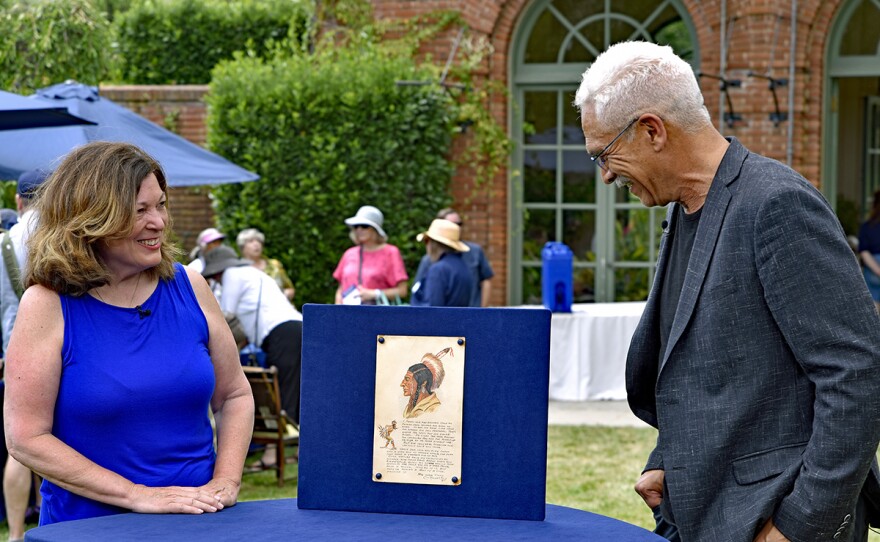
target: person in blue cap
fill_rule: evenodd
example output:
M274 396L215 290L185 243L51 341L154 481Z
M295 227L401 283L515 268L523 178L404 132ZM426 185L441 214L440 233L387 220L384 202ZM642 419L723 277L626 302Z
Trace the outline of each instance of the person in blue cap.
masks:
M0 236L0 249L2 253L0 260L0 322L2 322L2 348L6 351L18 311L19 301L23 291L20 276L25 266L27 253L26 243L36 221L36 216L31 204L38 187L49 177L49 172L41 170L32 170L24 173L19 177L15 199L19 217L18 221L9 230ZM3 488L10 541L23 540L28 504L31 491L32 477L31 471L11 456L7 457L3 478Z
M7 231L14 225L18 222L18 214L15 210L7 208L2 208L0 211L0 229Z

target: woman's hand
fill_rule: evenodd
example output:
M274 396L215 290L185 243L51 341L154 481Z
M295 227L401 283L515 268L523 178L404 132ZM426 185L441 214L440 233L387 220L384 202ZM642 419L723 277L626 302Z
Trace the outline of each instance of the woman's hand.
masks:
M210 482L206 486L198 487L183 487L179 486L157 487L149 487L135 483L129 495L130 509L135 512L142 513L167 513L200 514L207 512L213 513L224 508L221 495L209 488ZM237 497L237 487L235 493Z
M362 285L358 285L357 287L360 294L362 300L378 300L377 290L375 289L367 288Z
M214 478L207 484L199 488L210 493L219 500L223 507L230 507L236 504L240 486L240 481L236 481L228 478Z

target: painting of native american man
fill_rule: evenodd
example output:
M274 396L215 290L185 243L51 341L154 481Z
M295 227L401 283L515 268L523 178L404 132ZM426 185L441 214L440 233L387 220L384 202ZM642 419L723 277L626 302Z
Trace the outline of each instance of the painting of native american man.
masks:
M403 390L403 395L410 398L403 412L404 418L409 419L416 418L425 413L433 412L439 408L441 403L435 391L442 385L445 373L441 359L446 355L453 356L453 348L446 348L435 354L425 353L419 362L409 367L400 385Z

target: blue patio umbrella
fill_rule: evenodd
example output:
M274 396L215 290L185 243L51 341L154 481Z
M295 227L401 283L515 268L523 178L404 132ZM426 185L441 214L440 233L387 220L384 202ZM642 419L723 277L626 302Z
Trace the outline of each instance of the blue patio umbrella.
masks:
M99 95L96 87L69 81L39 90L31 99L39 103L68 109L71 113L94 122L95 126L73 126L41 130L35 129L0 132L0 179L15 179L24 171L34 169L53 170L70 150L92 141L112 141L133 143L160 162L170 186L178 187L242 182L258 180L259 176L163 128Z
M88 124L94 123L71 114L64 106L43 103L14 93L0 91L0 130L14 130L30 128L51 127Z

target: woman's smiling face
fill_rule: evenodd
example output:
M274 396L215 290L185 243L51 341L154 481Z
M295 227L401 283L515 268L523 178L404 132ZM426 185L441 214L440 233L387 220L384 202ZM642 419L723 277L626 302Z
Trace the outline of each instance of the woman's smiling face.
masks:
M136 217L134 227L128 237L104 242L97 251L110 270L123 276L136 273L159 265L162 259L161 248L168 219L166 204L166 195L161 189L155 175L151 172L140 185L135 206Z

